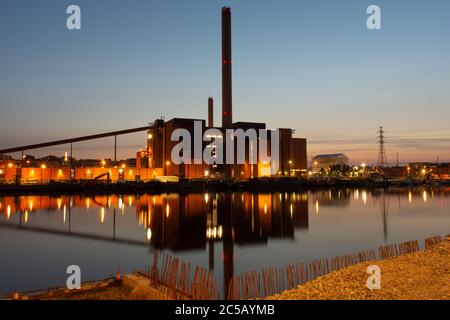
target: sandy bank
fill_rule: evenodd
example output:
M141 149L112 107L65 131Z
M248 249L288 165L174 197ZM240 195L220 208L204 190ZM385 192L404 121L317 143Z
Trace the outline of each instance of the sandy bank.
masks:
M438 244L426 250L396 257L385 260L362 263L331 273L291 290L272 296L267 299L292 300L328 300L379 299L400 300L420 300L437 299L450 300L450 238L443 242ZM371 290L367 288L366 283L369 276L366 268L371 265L378 265L381 270L381 290Z

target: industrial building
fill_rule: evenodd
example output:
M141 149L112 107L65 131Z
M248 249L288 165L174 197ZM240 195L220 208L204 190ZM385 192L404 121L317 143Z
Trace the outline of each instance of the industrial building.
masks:
M276 173L271 170L271 161L261 159L258 153L256 164L249 160L255 156L253 152L260 149L261 132L263 131L271 143L273 138L272 130L268 130L265 123L241 122L233 122L232 95L232 53L231 30L231 9L225 6L222 10L222 115L221 126L215 126L213 117L214 107L213 97L208 99L208 121L197 119L174 118L169 121L161 119L154 121L148 132L148 142L146 148L141 150L137 154L137 169L149 169L154 178L161 176L174 176L187 179L203 178L207 177L216 178L247 179L251 178L275 176L299 176L305 173L307 168L307 154L306 139L293 138L294 130L283 128L278 130L279 154ZM236 161L232 164L208 164L202 159L195 159L193 147L195 142L191 143L192 149L190 153L192 158L190 163L175 164L171 158L172 149L180 142L172 140L172 133L178 129L183 129L188 131L193 140L195 135L194 128L196 122L201 124L201 138L208 129L217 129L221 136L216 138L223 139L224 145L231 138L227 136L227 129L241 129L245 131L253 129L258 133L258 141L256 147L248 141L245 142L245 162L240 164ZM271 150L267 150L268 156L272 159ZM204 149L209 144L202 141ZM236 144L233 140L235 147L234 156L237 152Z
M341 171L344 167L349 165L349 159L346 155L342 153L336 154L323 154L317 155L312 158L312 173L319 173L323 171L326 173L328 173L332 167L339 166Z

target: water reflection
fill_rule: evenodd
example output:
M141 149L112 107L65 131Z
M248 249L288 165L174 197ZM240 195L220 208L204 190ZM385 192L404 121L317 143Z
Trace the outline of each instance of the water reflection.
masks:
M83 209L87 212L94 209L98 214L98 223L103 224L109 219L115 217L117 211L124 216L126 207L135 211L137 224L145 229L143 238L150 241L155 248L168 248L175 251L180 250L205 247L207 241L222 241L226 235L230 235L233 242L240 244L259 242L267 242L269 238L293 238L295 228L308 228L308 202L312 203L315 214L320 215L320 211L328 207L349 207L356 202L366 205L368 201L368 193L379 208L385 221L389 212L390 200L393 194L397 195L400 209L402 197L411 206L415 198L421 198L424 204L435 197L436 190L407 190L403 189L386 191L381 189L371 190L332 189L312 192L270 193L266 194L238 193L174 194L150 195L59 196L32 196L0 197L0 215L4 216L6 221L12 220L19 214L19 224L27 224L33 215L44 212L56 214L62 211L62 222L66 223L70 217L72 208ZM445 194L450 190L441 188L438 192L440 208L444 207Z
M18 232L25 231L122 244L169 250L177 255L200 251L206 253L206 259L200 262L208 265L209 269L221 272L223 292L227 292L228 281L236 272L282 264L281 260L271 257L286 253L286 262L297 262L312 258L328 257L354 251L346 241L338 242L339 237L350 237L355 244L361 242L361 250L374 247L363 242L356 232L381 234L380 238L373 236L374 243L380 244L379 238L390 241L400 234L398 224L390 215L405 212L417 215L417 206L429 205L432 200L440 209L444 208L446 197L450 192L449 188L436 190L421 189L375 190L335 189L304 192L274 193L248 193L244 192L188 194L73 196L30 196L0 197L0 227ZM267 249L271 241L284 240L282 249L269 248L257 262L236 266L240 261L236 259L236 254L251 254L256 243ZM434 235L433 227L428 227L426 235ZM310 220L309 211L315 219ZM414 228L424 227L419 223ZM427 212L420 211L425 217ZM315 226L310 230L310 223ZM150 259L144 257L149 264ZM0 250L5 246L0 244ZM139 268L144 265L133 266Z
M209 268L214 269L214 248L216 242L221 242L223 250L224 285L225 289L229 279L233 276L234 246L256 243L267 243L269 238L294 238L294 228L308 228L308 193L280 193L270 194L228 193L214 194L173 194L125 196L129 207L135 211L137 225L145 230L142 242L116 237L116 209L124 215L125 211L124 195L86 197L80 196L63 196L59 197L41 196L6 197L0 198L1 208L5 208L6 222L0 223L4 227L17 225L25 230L63 234L100 240L111 240L125 243L148 244L157 249L169 249L173 251L183 251L207 248L209 257ZM99 236L96 232L72 232L72 210L80 208L98 213L98 223L102 225L113 219L112 235ZM29 216L44 212L59 215L62 210L62 225L68 224L68 229L60 229L58 224L39 226L33 224ZM81 218L81 224L91 224L93 220Z
M338 207L336 206L343 207L348 207L351 203L351 198L353 193L354 200L359 200L359 190L341 189L332 189L328 190L323 190L317 191L312 194L313 201L316 203L316 207L321 207L329 206Z
M20 224L29 222L28 216L45 212L57 215L62 214L62 224L68 223L72 214L72 209L82 209L86 212L98 212L98 223L103 224L116 217L116 210L124 216L126 205L135 211L137 224L145 229L145 239L150 240L152 245L156 248L168 248L174 251L188 249L205 247L207 241L221 241L226 234L230 234L232 241L237 243L266 242L269 237L293 237L293 228L308 228L308 193L285 193L263 194L237 193L219 194L212 194L172 194L125 196L117 195L88 197L84 196L34 196L0 197L0 214L5 216L6 221L15 220Z

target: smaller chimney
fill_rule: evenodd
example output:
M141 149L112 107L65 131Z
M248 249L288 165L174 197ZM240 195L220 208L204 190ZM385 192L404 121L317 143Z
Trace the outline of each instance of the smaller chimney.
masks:
M214 127L214 101L212 97L209 97L208 100L208 127Z

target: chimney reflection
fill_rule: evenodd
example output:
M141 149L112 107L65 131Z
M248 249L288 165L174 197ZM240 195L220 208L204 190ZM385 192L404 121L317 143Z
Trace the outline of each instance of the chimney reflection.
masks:
M142 228L141 241L159 249L168 249L175 252L186 250L199 249L208 251L208 266L212 270L216 267L215 254L217 243L221 242L223 251L220 255L223 266L225 291L228 289L228 282L234 273L234 245L267 244L269 238L294 238L296 229L307 229L309 224L308 209L308 193L274 193L260 194L243 192L239 193L173 194L124 196L116 195L87 197L79 196L61 196L57 197L41 196L7 197L0 198L0 213L8 219L17 212L25 214L25 222L32 222L29 216L45 211L62 212L64 225L68 222L70 232L70 206L86 210L91 208L100 215L96 218L99 225L112 223L113 231L110 238L115 240L116 228L120 228L123 218L116 218L115 213L109 221L106 217L110 207L114 212L117 208L125 215L125 203L129 206L135 206L134 211L136 215L135 223ZM92 221L86 216L88 223Z
M234 245L265 244L269 238L293 238L295 228L307 229L309 224L308 213L308 193L264 194L240 193L203 194L143 196L136 200L136 209L138 220L142 222L147 231L147 240L156 248L177 251L197 249L203 249L208 251L208 264L210 271L215 269L215 242L222 242L223 251L221 255L224 275L224 288L227 293L229 279L234 275Z

